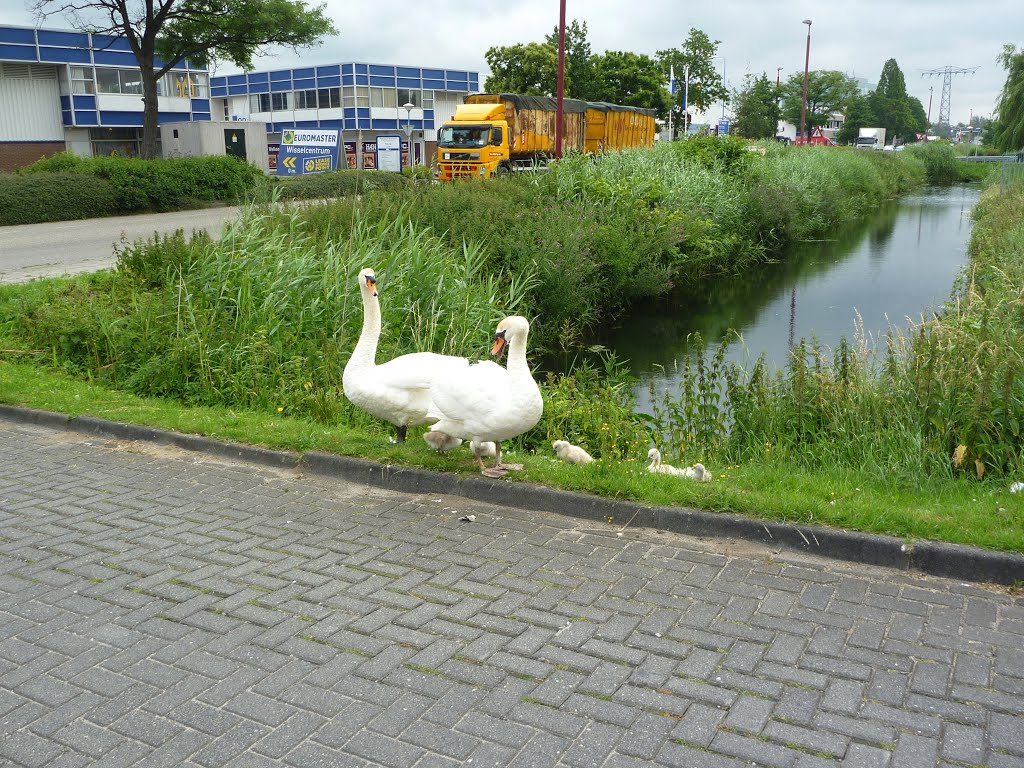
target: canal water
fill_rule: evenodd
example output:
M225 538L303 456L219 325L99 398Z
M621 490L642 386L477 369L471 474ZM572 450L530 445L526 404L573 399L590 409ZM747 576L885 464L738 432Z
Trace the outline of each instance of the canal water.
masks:
M870 342L883 337L890 327L906 330L910 318L917 321L942 307L967 260L967 246L971 225L970 212L980 195L979 187L932 188L885 205L858 226L825 241L798 243L779 259L745 274L706 282L697 291L684 291L635 310L620 327L608 330L600 341L640 379L635 391L641 411L650 401L650 389L659 393L678 390L678 370L691 352L686 338L698 331L712 349L731 337L725 359L750 367L762 352L770 367L784 368L791 345L805 337L833 349L844 336L851 342L862 332ZM728 336L730 328L739 332L741 339Z

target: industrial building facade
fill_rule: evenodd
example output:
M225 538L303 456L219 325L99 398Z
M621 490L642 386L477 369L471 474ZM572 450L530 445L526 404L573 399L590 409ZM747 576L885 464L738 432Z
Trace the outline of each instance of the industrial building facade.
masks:
M273 149L285 129L327 129L340 131L349 167L367 167L373 160L376 136L399 133L412 140L413 162L430 164L436 150L436 128L454 115L455 109L469 93L479 90L478 73L469 71L362 63L343 63L334 65L254 72L211 78L212 119L228 121L259 121L267 124L269 146Z
M411 135L414 160L430 162L438 125L451 116L467 94L479 89L478 72L362 63L348 63L211 77L208 69L185 62L172 69L158 84L158 108L160 124L198 121L265 122L271 163L282 130L289 128L320 128L341 130L350 167L370 167L375 136L385 133ZM140 151L143 120L142 83L136 59L125 39L83 32L0 25L0 170L5 173L66 149L82 156L135 155Z

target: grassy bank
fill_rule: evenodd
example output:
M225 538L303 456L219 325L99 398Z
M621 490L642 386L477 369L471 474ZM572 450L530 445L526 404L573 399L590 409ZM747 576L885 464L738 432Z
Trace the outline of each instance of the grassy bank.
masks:
M317 449L454 471L474 471L468 452L436 457L416 437L404 446L389 446L385 426L350 406L341 391L341 372L362 323L355 273L370 264L379 272L384 328L378 359L420 349L482 358L497 318L515 312L532 317L531 359L544 351L586 348L589 330L649 296L714 272L738 272L791 240L819 235L927 179L925 163L912 154L767 147L763 155L728 142L693 142L593 160L576 158L539 177L445 187L422 184L292 211L254 208L218 242L172 237L128 247L113 272L0 288L0 400L71 413L84 413L285 448ZM523 479L619 497L743 512L751 515L1024 551L1024 494L1008 495L1005 480L1021 470L1019 368L1020 280L1007 276L1020 243L1009 234L1016 208L989 195L975 237L974 270L943 318L874 356L854 342L833 355L807 348L785 372L739 371L711 361L695 365L683 400L662 403L649 419L635 413L629 383L612 360L600 371L587 364L544 382L545 412L541 424L509 446L527 466ZM652 440L673 464L705 461L716 481L706 486L643 473L643 459ZM590 467L569 467L552 462L551 439L579 442L601 460Z

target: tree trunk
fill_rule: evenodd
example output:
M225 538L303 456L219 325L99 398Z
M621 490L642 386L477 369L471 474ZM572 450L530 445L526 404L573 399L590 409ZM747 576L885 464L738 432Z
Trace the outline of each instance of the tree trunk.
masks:
M141 155L144 159L151 159L157 157L157 140L159 135L158 114L157 77L151 62L147 64L140 61L140 68L143 87L144 115L143 133Z

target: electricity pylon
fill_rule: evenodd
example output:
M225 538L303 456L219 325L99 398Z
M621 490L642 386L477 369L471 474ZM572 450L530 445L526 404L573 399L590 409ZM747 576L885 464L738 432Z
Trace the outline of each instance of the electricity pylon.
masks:
M979 68L978 66L966 68L947 65L940 68L923 71L922 76L943 76L943 84L940 102L938 124L942 124L949 125L951 81L954 75L965 74L972 74Z

